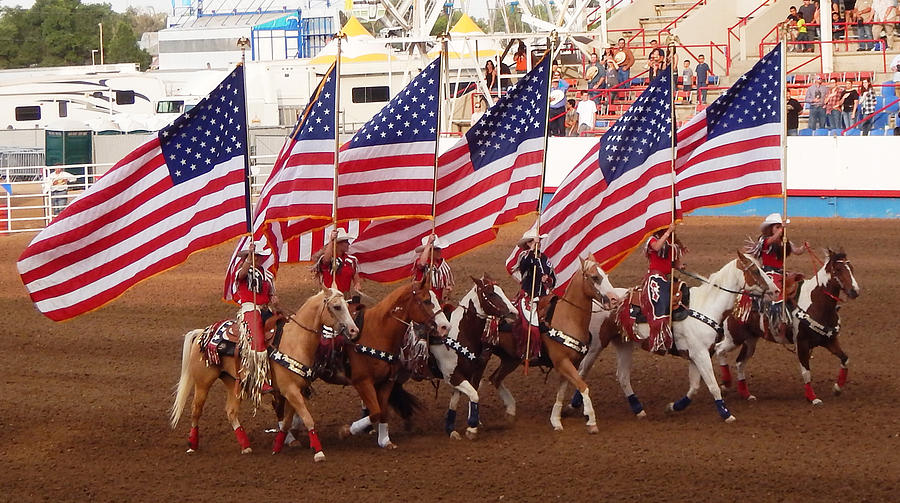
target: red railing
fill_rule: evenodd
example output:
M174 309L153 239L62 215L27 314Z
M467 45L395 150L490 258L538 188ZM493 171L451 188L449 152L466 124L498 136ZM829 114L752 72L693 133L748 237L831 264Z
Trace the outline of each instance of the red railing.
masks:
M791 73L815 61L819 60L819 72L824 71L821 53L813 55L810 59L803 62L793 68L788 69L787 73ZM833 41L828 42L816 41L800 41L788 42L788 44L819 46L827 44L831 45L844 44L843 40ZM759 46L760 57L767 52L766 46L775 47L779 42L761 42ZM883 72L888 72L888 65L886 51L886 47L882 44L881 52L883 67ZM857 43L862 42L880 42L880 40L872 39L856 39L853 41Z
M898 103L900 103L900 98L896 98L895 100L884 106L874 112L870 114L865 116L849 127L841 131L841 135L844 136L846 132L854 128L859 125L878 114Z
M677 27L677 22L686 16L687 14L700 5L705 5L707 2L707 0L699 0L663 28L658 31L660 38L663 32L671 34L670 27Z
M764 7L768 6L771 0L765 0L765 1L748 14L740 19L737 23L728 28L727 33L727 38L728 54L734 54L731 50L731 41L733 38L740 43L741 38L735 31L736 28L746 25L748 21L752 18L754 14Z
M601 1L601 5L595 8L590 12L586 16L587 21L586 25L589 26L597 21L599 17L596 13L603 12L603 6ZM607 12L611 11L619 7L619 5L625 2L626 0L615 0L606 11ZM636 0L627 0L630 5Z

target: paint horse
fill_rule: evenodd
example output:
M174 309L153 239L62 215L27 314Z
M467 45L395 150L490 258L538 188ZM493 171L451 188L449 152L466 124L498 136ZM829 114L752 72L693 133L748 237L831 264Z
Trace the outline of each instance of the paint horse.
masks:
M350 425L344 425L339 432L342 438L364 433L374 424L377 428L377 444L383 448L393 449L397 446L390 440L387 419L387 407L392 406L405 420L410 418L418 404L417 400L403 388L398 378L400 363L399 353L402 340L414 323L428 324L442 336L449 332L449 323L442 312L437 299L427 283L427 275L425 280L402 285L374 306L365 310L362 332L349 354L351 383L357 391L368 414Z
M667 411L682 411L688 406L700 388L701 378L713 397L717 412L724 421L731 422L736 420L725 404L716 380L710 355L710 349L716 341L726 310L730 308L742 293L754 295L777 291L777 287L763 270L756 259L737 251L738 257L728 263L710 277L701 287L691 287L689 316L685 320L673 322L674 350L678 355L689 359L689 389L684 397L667 405ZM648 326L644 323L635 325L637 340L629 340L617 321L619 309L629 309L629 301L619 306L601 322L597 335L598 351L589 353L578 370L583 374L589 371L600 351L611 343L615 346L617 354L617 379L634 414L639 417L645 417L643 406L631 387L630 378L633 350L635 345L650 349L646 342L649 336ZM578 396L573 397L573 405L578 405Z
M799 286L791 313L791 329L784 338L774 338L764 325L766 318L756 311L750 312L744 320L733 312L727 317L723 340L715 345L715 353L719 361L723 376L723 387L730 385L731 377L725 354L737 346L741 347L736 363L738 391L744 399L755 400L746 383L746 365L755 352L756 343L760 338L784 344L795 344L807 400L816 405L823 403L816 395L810 383L811 377L809 361L812 349L819 346L826 348L840 360L841 366L833 391L838 395L845 385L848 373L848 357L839 344L840 319L838 313L841 292L851 299L859 297L859 286L853 274L853 268L845 253L829 250L827 261L812 279L804 280Z
M271 366L274 379L273 383L280 393L287 398L287 409L298 412L309 432L310 445L315 450L314 461L323 461L324 455L313 422L302 393L309 385L313 378L311 369L319 341L319 326L329 326L337 332L345 331L351 339L359 334L342 294L338 290L325 289L308 299L291 318L291 323L286 325L278 347L270 352L270 359L276 364ZM216 329L230 324L220 322L209 327L188 332L184 337L181 372L170 416L171 427L175 428L184 410L193 385L193 397L188 454L199 449L199 421L210 389L217 379L221 379L227 388L226 413L243 453L252 453L249 439L238 419L241 398L234 385L238 378L239 366L236 358L219 352L215 347L207 349ZM276 449L278 440L284 441L284 433L280 431L276 438ZM228 343L219 343L217 347L228 347Z
M544 355L549 356L549 363L561 376L560 383L549 421L556 431L562 431L561 413L569 385L573 386L582 395L588 433L597 433L596 417L590 398L588 387L576 368L588 350L591 337L588 329L594 300L606 305L616 295L607 275L592 256L581 261L580 271L573 276L563 296L557 299L553 315L549 323L550 332L541 336ZM504 378L522 363L513 332L501 331L500 342L494 351L502 360L490 379L506 406L506 412L511 417L515 417L515 400L503 384ZM542 365L548 362L537 362Z
M432 337L429 341L429 350L443 379L453 388L445 421L445 432L452 438L460 439L460 435L455 430L456 409L461 393L469 399L466 438L473 439L478 435L479 417L479 397L478 388L493 349L499 342L499 324L501 319L516 316L515 308L498 284L485 273L480 279L472 278L474 285L459 302L450 317L450 333L445 337Z

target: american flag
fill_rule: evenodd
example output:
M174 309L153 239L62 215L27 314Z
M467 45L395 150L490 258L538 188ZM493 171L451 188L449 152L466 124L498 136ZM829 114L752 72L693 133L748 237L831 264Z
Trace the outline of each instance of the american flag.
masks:
M437 136L441 59L437 58L429 64L375 116L368 122L341 148L340 157L338 197L338 220L391 218L401 215L409 217L431 218L434 175L434 159Z
M495 239L497 227L511 222L517 217L536 210L539 193L546 125L546 106L551 57L545 56L543 60L492 107L485 114L459 141L439 158L435 223L435 233L450 244L441 252L444 259L451 259ZM379 281L395 281L409 276L413 259L412 252L432 230L432 222L396 219L374 222L366 227L359 240L353 243L353 253L359 259L362 276Z
M605 269L611 269L642 241L648 233L670 221L672 205L671 143L672 139L670 73L663 70L628 110L563 180L542 214L540 232L550 234L543 243L544 249L556 271L559 289L563 289L581 265L578 259L592 252ZM518 248L507 259L508 271L514 270Z
M678 131L677 191L681 210L687 212L700 207L732 204L756 197L778 195L782 194L781 147L781 111L784 105L784 88L781 82L781 53L783 44L779 44L747 73L742 76L722 95Z
M280 262L279 253L286 243L306 232L326 225L332 221L335 139L335 90L337 79L333 64L320 82L298 122L279 153L269 177L261 190L254 212L253 225L253 236L258 248L267 248L274 252L262 265L274 275ZM226 272L223 299L231 300L233 293L234 277L241 262L237 254L248 246L250 237L245 237L238 242Z
M193 253L246 233L246 123L243 67L239 66L194 108L119 162L65 209L49 226L39 233L21 255L17 264L22 280L37 308L49 318L60 321L97 309L121 295L132 285L184 262Z

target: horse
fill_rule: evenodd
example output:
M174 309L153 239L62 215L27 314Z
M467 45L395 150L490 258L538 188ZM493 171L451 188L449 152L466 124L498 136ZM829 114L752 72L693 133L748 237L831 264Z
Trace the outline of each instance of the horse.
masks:
M668 413L685 410L700 388L701 378L713 397L717 412L725 422L732 422L736 420L725 404L713 370L710 349L714 344L727 308L732 306L741 293L757 295L779 290L755 258L738 251L736 259L729 262L713 275L701 286L690 288L691 307L687 319L673 322L674 353L689 359L689 390L682 398L665 406ZM582 375L588 372L602 349L611 343L615 346L617 354L617 378L632 411L639 419L646 416L643 406L631 387L630 375L634 345L639 345L649 350L647 346L636 340L627 340L617 320L618 310L631 308L628 301L617 307L612 313L602 313L599 320L591 325L599 325L596 342L598 350L589 352L587 357L582 361L579 371ZM645 342L649 336L649 327L645 324L635 324L637 338ZM577 394L572 401L572 406L577 406L579 400Z
M561 413L568 386L572 385L581 393L587 418L586 425L589 434L599 433L587 385L578 372L576 366L587 352L591 337L588 329L594 300L607 305L615 292L607 275L592 256L581 260L580 271L573 276L562 297L558 298L552 317L549 323L550 331L541 335L542 345L550 362L539 360L538 364L548 364L558 371L561 377L556 399L551 411L550 422L555 431L562 431ZM512 331L500 331L500 343L493 352L502 360L490 378L506 407L507 416L515 417L515 400L503 384L504 378L522 363Z
M498 342L499 321L503 318L515 316L516 310L499 285L485 273L480 279L472 277L474 285L459 302L450 317L450 331L447 336L429 339L429 350L445 382L453 387L445 420L445 433L452 438L459 439L460 435L455 430L456 408L461 393L469 399L466 435L469 439L477 438L479 422L479 399L478 388L493 348Z
M446 335L449 330L449 323L441 310L437 298L428 285L427 277L422 281L401 285L381 301L365 311L362 331L349 355L351 383L357 391L368 414L349 425L342 426L338 434L342 438L365 433L372 425L377 425L377 443L381 448L392 449L398 447L390 440L387 419L387 406L392 406L405 419L409 419L418 404L417 400L405 390L397 379L399 367L399 350L404 336L414 323L433 325L439 335Z
M827 249L828 259L813 278L802 282L796 294L795 306L789 309L791 316L791 330L786 333L787 338L776 338L765 328L763 318L758 311L751 312L744 322L737 313L730 313L724 325L724 337L715 347L715 354L718 359L723 376L723 387L730 385L731 377L726 354L738 346L742 347L735 363L738 377L737 387L742 398L750 400L757 399L749 391L746 381L746 366L755 351L757 341L761 338L783 344L795 344L807 401L818 406L823 402L816 395L810 383L811 377L809 361L812 348L820 346L826 348L840 360L841 367L833 389L835 394L841 394L847 378L849 358L839 344L840 319L838 313L841 291L850 299L859 297L859 286L853 273L853 268L845 253Z
M332 289L325 289L306 300L300 308L290 318L293 323L286 326L279 344L269 357L277 364L272 366L274 385L287 399L289 409L298 411L309 432L310 445L315 450L314 461L324 461L324 456L315 429L315 425L302 394L313 378L311 370L319 340L318 327L324 325L332 327L336 331L345 331L351 339L358 335L358 330L351 316L346 302L340 292ZM192 330L184 336L181 373L176 389L170 416L170 425L175 428L184 410L192 385L193 395L188 453L194 453L199 447L199 421L210 389L217 379L222 380L228 390L235 390L234 384L239 378L239 365L235 357L217 353L216 349L209 350L201 345L207 346L210 339L203 334L211 336L216 327L224 326L222 321L204 329ZM243 454L252 452L249 440L238 419L241 397L238 393L229 391L226 400L226 414L233 428ZM275 442L284 441L283 433L279 432Z

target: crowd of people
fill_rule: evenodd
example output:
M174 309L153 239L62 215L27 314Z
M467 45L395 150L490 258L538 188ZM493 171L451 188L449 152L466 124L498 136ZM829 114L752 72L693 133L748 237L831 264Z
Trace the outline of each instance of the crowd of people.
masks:
M802 103L788 93L787 100L787 134L793 136L799 134L799 119L804 107L808 109L808 128L812 130L823 129L847 129L854 126L860 130L862 135L867 136L873 128L874 122L873 114L877 111L877 97L879 92L868 79L864 79L857 85L850 82L843 82L834 77L826 84L822 75L816 75L813 82L806 90ZM897 63L900 64L899 56Z
M832 40L837 41L855 38L858 44L857 51L888 50L893 49L895 27L900 20L900 10L898 10L898 0L831 0L831 26ZM790 45L790 50L797 52L814 52L817 44L811 43L821 39L820 29L822 16L820 0L802 0L801 6L791 6L783 26L790 41L795 43ZM842 44L833 44L834 50L841 50Z

